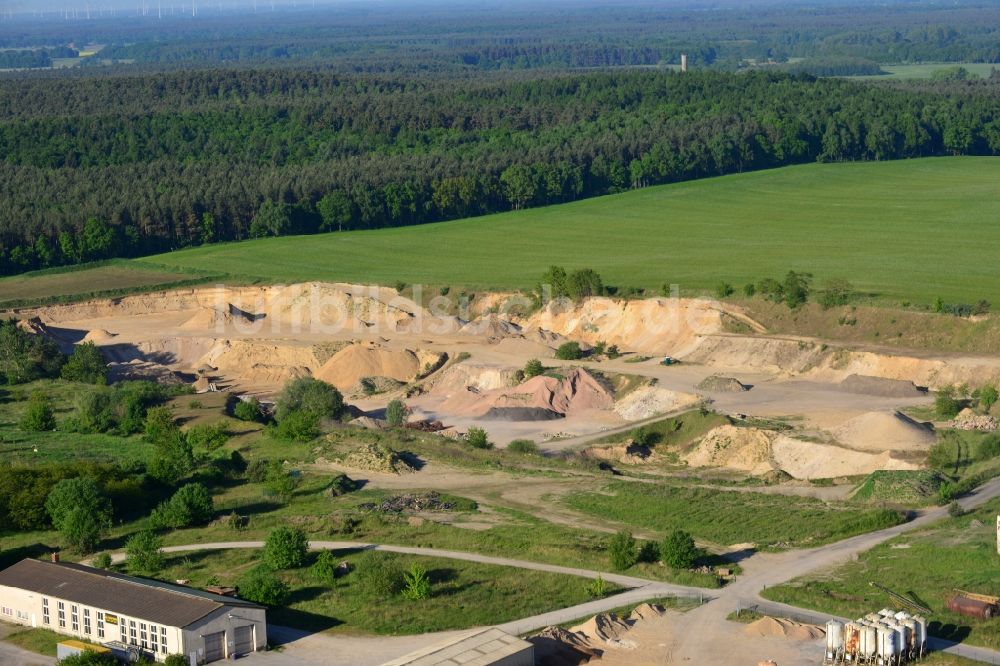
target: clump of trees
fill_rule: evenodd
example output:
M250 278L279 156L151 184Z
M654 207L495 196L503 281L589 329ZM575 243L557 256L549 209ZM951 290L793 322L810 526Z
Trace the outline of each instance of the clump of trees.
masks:
M67 359L61 370L62 379L84 383L102 385L107 384L108 374L107 364L100 349L92 342L87 341L76 345L73 352Z
M69 547L80 552L92 552L99 542L102 532L110 526L112 513L111 503L103 494L97 483L92 478L80 477L59 481L48 494L44 504L52 524Z
M284 526L272 530L266 539L263 554L263 560L266 565L276 570L302 567L305 563L308 550L308 539L302 530L291 527Z
M33 391L30 396L25 410L18 424L19 428L26 431L37 432L53 430L57 427L51 399L43 391Z
M529 379L533 377L538 376L544 373L545 369L540 360L536 359L530 359L525 365L522 372L525 379Z
M126 559L126 568L133 573L145 575L154 575L163 569L166 560L162 547L162 540L152 530L144 530L133 534L125 543Z
M170 499L160 504L153 512L150 517L150 525L156 528L172 528L176 529L209 523L214 512L214 503L211 493L200 483L189 483L178 489Z
M44 378L57 377L65 361L65 357L54 342L45 336L23 330L14 319L0 320L0 382L12 385L24 383Z
M577 360L583 357L583 351L579 343L574 341L570 341L562 344L555 350L555 358L561 360Z
M586 268L568 272L561 266L552 266L543 274L540 284L536 287L537 297L540 303L544 303L546 298L566 298L576 301L589 297L603 295L606 291L599 274L592 269Z
M474 426L468 429L465 439L467 444L471 447L477 449L489 449L493 448L493 444L489 440L486 430L480 427Z
M285 386L276 403L275 416L277 423L275 431L278 437L289 440L307 441L314 438L319 434L321 421L328 419L339 420L347 409L341 392L328 383L309 377L301 377L291 381Z

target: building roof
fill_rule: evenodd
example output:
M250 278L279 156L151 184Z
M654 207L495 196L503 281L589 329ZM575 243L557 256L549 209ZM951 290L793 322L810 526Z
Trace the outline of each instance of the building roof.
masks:
M479 630L412 653L387 663L382 666L486 666L497 663L511 656L527 651L533 652L534 646L528 642L494 627Z
M18 588L166 626L184 627L223 607L262 608L253 603L158 581L128 576L78 564L25 559L0 572L0 585Z

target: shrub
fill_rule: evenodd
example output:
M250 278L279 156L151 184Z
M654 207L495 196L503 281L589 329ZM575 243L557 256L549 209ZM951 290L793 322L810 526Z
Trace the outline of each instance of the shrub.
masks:
M316 415L302 411L286 411L279 420L274 432L278 438L288 441L309 441L320 435L319 419Z
M590 582L585 588L589 596L596 598L602 598L606 596L608 591L608 587L606 581L599 574L598 577Z
M507 447L508 452L524 455L538 455L540 451L539 447L534 441L526 439L517 439L510 442Z
M150 575L158 572L165 566L165 559L162 549L162 540L149 530L144 530L133 535L126 542L125 548L126 552L126 566L130 572Z
M238 580L238 588L240 597L256 603L271 606L280 606L286 602L290 594L290 587L271 570L265 566L257 566Z
M29 382L39 378L56 376L65 360L56 343L44 336L30 333L21 329L14 319L0 320L0 381L9 384L16 384Z
M381 597L389 597L399 593L403 588L405 582L403 573L395 556L384 552L374 551L365 554L359 562L357 569L358 584L364 592L372 596Z
M622 571L627 569L636 564L638 556L636 548L636 542L630 531L622 530L614 535L611 539L608 545L608 551L612 567L617 570Z
M310 377L301 377L291 381L285 385L276 403L276 417L279 422L289 414L296 412L303 413L319 419L327 418L338 419L342 416L345 406L342 395L339 390L327 383Z
M562 344L557 349L555 353L555 358L562 360L577 360L582 357L583 353L579 344L573 340Z
M676 569L686 569L692 567L700 555L700 551L696 546L692 537L687 531L674 529L665 539L660 548L660 557L665 564Z
M954 518L958 518L965 515L965 511L959 502L954 500L949 503L948 508L948 513L950 517Z
M466 436L466 441L472 448L481 449L489 449L493 447L492 443L489 441L487 433L483 428L473 426L468 429Z
M946 386L935 393L935 410L939 418L946 419L953 419L959 412L962 408L962 401L959 399L956 387L952 386Z
M854 295L853 286L848 281L840 279L834 279L827 282L824 289L820 292L818 301L823 309L828 309L832 307L845 305L850 302Z
M744 296L748 298L752 298L756 293L756 286L752 283L746 283L743 288L743 292Z
M606 351L606 356L610 359L616 359L620 357L621 353L617 345L610 345Z
M644 541L639 547L637 555L637 561L644 563L656 563L660 558L660 549L658 543L651 541Z
M85 383L103 385L107 383L108 368L105 360L99 348L92 342L84 342L77 345L61 369L61 375L63 379Z
M646 447L653 447L660 439L659 433L644 427L634 429L631 433L631 438L636 445Z
M987 461L1000 456L1000 434L993 433L983 438L979 443L977 447L975 456L977 461Z
M85 650L79 653L68 656L58 661L59 666L121 666L115 655L108 653L98 653L91 650Z
M987 413L1000 398L1000 394L995 387L991 385L987 385L980 389L978 394L979 406Z
M179 528L188 527L209 522L214 512L214 504L213 499L207 488L197 483L189 483L177 490L169 500L160 504L153 512L150 518L150 522L154 528Z
M296 489L301 483L301 479L299 475L291 470L286 470L280 461L274 460L269 463L264 483L267 494L286 502L290 500Z
M403 425L406 421L407 409L402 401L396 399L389 402L386 408L385 416L389 426L396 427Z
M337 559L331 551L325 550L318 554L314 563L310 568L310 574L317 582L324 583L329 583L336 577L338 564Z
M233 416L240 420L250 422L263 422L264 418L264 414L259 401L255 396L247 400L239 400L233 408Z
M181 479L188 475L195 468L195 460L191 445L176 426L170 430L163 433L154 443L154 450L148 468L150 475L160 481L168 485L174 485Z
M110 554L106 552L99 553L93 558L92 563L94 567L107 570L112 566L112 558Z
M397 293L401 293L406 289L407 285L405 282L401 281L397 281L394 286Z
M730 283L723 281L716 285L715 290L715 295L717 299L723 299L733 295L735 292L734 287Z
M598 356L606 354L607 345L606 341L599 341L592 347L592 354Z
M34 432L50 431L55 429L56 425L51 399L45 394L39 391L34 391L30 395L26 409L19 422L18 427L23 430Z
M222 422L218 422L213 424L204 424L193 426L186 431L185 436L192 448L203 449L207 451L213 451L223 446L228 440L230 436L226 424Z
M261 483L265 481L268 475L270 461L263 459L255 459L248 463L244 475L249 482L256 483Z
M425 599L429 597L431 593L431 583L426 570L417 563L413 563L408 571L404 573L404 584L402 592L404 598L413 601Z
M794 309L806 303L810 292L811 274L792 271L788 271L785 278L783 286L783 294L785 303L790 309Z
M166 657L163 663L163 666L191 666L187 656L180 654L171 654Z
M282 526L271 531L265 542L263 557L263 561L270 567L277 570L302 567L305 562L308 550L308 539L302 530L286 526Z
M523 374L524 378L529 379L533 377L538 376L544 373L545 369L542 363L537 359L531 359L524 365Z

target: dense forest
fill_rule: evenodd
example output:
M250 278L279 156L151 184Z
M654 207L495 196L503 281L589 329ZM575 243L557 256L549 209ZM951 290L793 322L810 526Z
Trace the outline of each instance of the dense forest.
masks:
M559 202L654 184L810 161L875 160L946 154L1000 154L1000 79L876 85L800 74L637 71L570 73L468 79L346 75L287 69L253 70L239 69L129 76L9 80L0 91L0 201L0 256L5 273L116 256L130 256L225 239L414 224Z

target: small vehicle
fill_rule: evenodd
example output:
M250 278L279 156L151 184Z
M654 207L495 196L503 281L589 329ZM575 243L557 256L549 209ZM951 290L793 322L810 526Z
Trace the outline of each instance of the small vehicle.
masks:
M679 363L679 360L669 356L667 356L660 361L660 365L667 366L671 366Z

